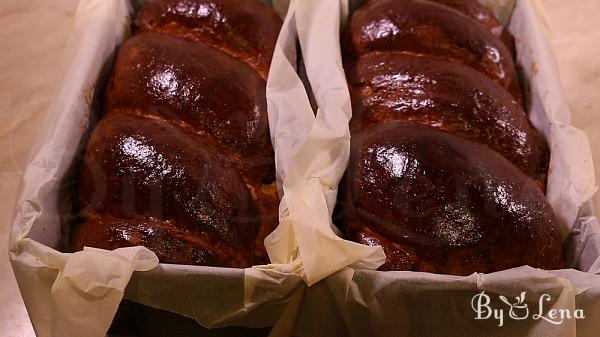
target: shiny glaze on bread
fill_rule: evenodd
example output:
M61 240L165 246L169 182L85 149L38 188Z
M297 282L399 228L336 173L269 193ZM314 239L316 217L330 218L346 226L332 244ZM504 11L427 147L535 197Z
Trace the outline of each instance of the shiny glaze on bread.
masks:
M425 1L412 1L380 0L365 3L354 12L344 34L343 47L347 58L356 58L369 52L380 51L402 53L446 60L467 65L485 74L505 88L520 102L522 98L516 71L510 50L501 41L478 22L447 6Z
M520 106L508 92L482 74L464 65L432 58L425 58L385 52L378 52L365 55L347 67L346 72L353 102L353 116L351 124L351 131L367 128L371 125L393 120L410 121L459 134L487 145L503 155L526 174L543 182L543 177L538 177L538 172L545 170L546 147L543 139L533 126Z
M352 133L350 163L340 186L338 201L340 223L349 239L371 246L381 245L388 258L379 270L409 270L460 275L476 272L489 273L523 265L549 269L564 268L559 226L543 193L549 154L544 140L531 124L521 106L520 93L511 54L499 37L506 37L499 30L490 27L498 23L473 0L414 1L410 0L369 0L353 13L343 35L344 65L352 100L353 114L350 127Z
M347 232L353 240L370 245L382 245L388 258L382 270L414 270L461 275L467 275L476 272L493 272L527 264L534 267L556 269L564 267L558 224L544 195L535 183L504 158L484 145L426 126L398 121L392 121L353 133L350 163L342 187L342 196Z
M182 37L214 47L227 53L237 59L254 67L265 80L267 78L270 62L282 21L271 8L256 0L160 0L149 3L140 14L137 23L137 28L141 31L149 31Z
M269 134L266 109L265 80L281 21L271 9L255 0L238 1L158 0L146 5L138 17L135 35L124 43L117 52L114 70L105 92L103 115L94 129L86 146L79 178L79 209L81 221L73 230L71 250L79 250L86 246L108 249L139 245L143 245L154 251L162 263L193 264L243 268L269 261L262 241L277 226L279 201L274 180L274 156Z
M117 56L113 76L107 88L104 111L108 115L122 113L129 111L140 111L167 119L182 122L201 132L207 133L215 139L230 153L241 170L247 175L260 179L266 174L273 171L273 152L270 142L266 107L265 90L266 84L252 68L209 46L168 35L153 33L141 33L132 37L122 45Z

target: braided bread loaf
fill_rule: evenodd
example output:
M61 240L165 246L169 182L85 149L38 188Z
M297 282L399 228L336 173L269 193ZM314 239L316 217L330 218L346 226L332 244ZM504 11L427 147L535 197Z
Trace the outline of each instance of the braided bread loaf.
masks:
M73 233L72 250L81 250L85 245L107 249L142 244L153 250L163 263L191 264L234 267L245 267L268 261L263 244L264 237L277 226L278 200L274 179L274 156L268 129L265 89L270 60L282 21L270 8L256 0L159 0L148 4L139 14L134 35L121 46L117 55L113 74L106 89L103 115L91 135L85 151L80 177L79 205L82 220Z
M543 138L531 124L522 108L520 90L510 50L498 37L511 44L508 33L493 27L498 21L474 0L413 1L409 0L370 0L354 12L343 36L344 64L350 88L353 110L350 164L340 188L343 225L350 239L369 245L382 245L388 258L382 270L414 270L465 275L475 272L491 272L526 264L550 269L563 267L563 260L558 225L543 192L547 168L548 150ZM472 18L475 12L483 13L478 22Z

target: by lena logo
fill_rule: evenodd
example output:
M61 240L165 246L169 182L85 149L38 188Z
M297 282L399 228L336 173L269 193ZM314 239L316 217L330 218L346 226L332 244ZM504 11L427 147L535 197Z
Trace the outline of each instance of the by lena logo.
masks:
M569 309L551 309L547 310L545 306L552 299L550 295L544 294L539 297L538 304L536 312L530 312L528 304L525 303L526 297L526 292L523 292L514 298L514 302L502 295L497 296L504 303L505 307L501 308L492 308L491 303L491 297L483 291L474 296L471 301L471 306L475 313L475 320L481 320L494 319L498 321L498 326L503 327L506 318L514 320L524 320L530 318L533 320L542 320L555 325L561 325L565 320L576 319L584 319L585 317L583 309L576 309L573 311Z

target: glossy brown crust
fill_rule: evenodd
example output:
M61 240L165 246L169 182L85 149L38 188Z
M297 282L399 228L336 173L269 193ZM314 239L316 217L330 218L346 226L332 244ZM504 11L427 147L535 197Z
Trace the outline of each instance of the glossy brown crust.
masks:
M531 124L521 107L508 92L485 76L469 67L459 64L440 60L393 53L375 52L361 57L346 69L353 105L352 131L360 130L371 125L393 120L403 120L430 126L458 134L487 145L504 156L528 175L538 180L537 173L542 170L547 149L544 140Z
M226 157L218 151L209 137L200 135L167 121L151 116L117 114L103 118L94 130L89 141L84 158L80 184L80 200L81 212L84 218L109 215L124 220L122 224L131 223L142 215L170 221L178 230L187 232L214 245L226 245L243 256L253 255L255 240L261 221L257 207L241 176ZM104 242L98 241L93 246L103 246ZM80 231L85 237L90 234Z
M86 246L91 246L103 249L112 250L123 247L138 246L144 246L154 252L162 263L197 265L206 265L222 267L243 268L252 266L252 256L247 252L233 251L229 245L213 241L206 235L191 232L181 228L172 220L161 220L151 217L141 215L130 219L94 216L88 217L85 222L78 226L75 232L72 247L73 251L80 251Z
M343 47L347 57L354 58L375 51L391 51L442 59L467 65L485 74L505 88L521 103L521 94L517 76L511 53L501 41L481 25L463 14L446 6L424 1L409 1L382 0L366 3L354 12L344 34Z
M444 5L454 9L464 14L477 21L489 30L494 35L499 38L507 47L511 51L511 55L515 55L514 37L512 35L497 19L490 10L481 4L476 0L427 0L429 1Z
M266 106L265 83L252 68L208 46L176 37L153 33L143 33L134 36L125 42L118 52L113 75L107 88L105 103L106 115L121 113L125 110L137 110L171 120L185 122L198 131L207 133L219 141L245 175L255 180L265 178L273 169L273 150L270 142Z
M408 266L412 269L429 272L465 275L475 272L487 273L524 265L548 269L563 268L563 261L558 226L552 211L543 194L535 183L500 155L485 146L430 127L395 121L372 127L353 134L350 163L344 182L344 213L349 235L352 239L367 243L369 235L363 226L376 233L372 242L387 240L393 244L385 244L388 250L397 248L395 253L390 255L388 265ZM410 262L392 260L397 254Z
M277 226L279 201L274 180L274 154L270 141L266 109L265 80L281 21L270 8L256 1L157 0L148 3L138 18L136 31L142 31L125 42L118 51L113 75L106 89L103 117L94 130L87 146L80 175L79 200L81 222L74 230L71 249L75 251L90 246L107 249L143 245L154 251L163 263L191 264L241 268L269 261L262 241Z
M229 54L235 58L252 66L266 79L275 45L282 23L281 18L269 7L257 0L160 0L149 3L139 15L137 22L137 28L141 31L150 31L182 37L209 45L219 49Z

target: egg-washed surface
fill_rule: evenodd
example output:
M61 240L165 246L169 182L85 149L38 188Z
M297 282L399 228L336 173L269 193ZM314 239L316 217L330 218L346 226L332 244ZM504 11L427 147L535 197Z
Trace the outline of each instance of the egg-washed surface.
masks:
M384 270L415 270L462 275L478 272L487 273L524 265L548 269L560 269L564 265L558 225L551 208L537 185L503 157L485 146L434 128L404 122L394 121L353 133L350 164L345 176L342 197L347 230L352 239L370 245L383 245L388 257Z
M344 34L343 45L347 58L353 58L375 51L395 52L441 59L465 64L485 74L505 88L520 102L522 96L511 53L505 44L478 22L456 10L447 6L425 1L406 1L380 0L365 3L354 12Z
M372 125L392 120L410 121L453 132L487 145L504 156L525 173L543 184L546 169L547 147L543 138L532 125L523 109L508 92L482 74L467 66L437 59L383 52L366 54L347 66L346 72L353 102L353 118L351 124L352 132Z
M124 43L118 52L113 75L107 89L105 104L105 114L127 114L139 112L171 120L184 122L198 132L206 133L216 140L234 160L239 169L247 176L260 180L273 169L273 152L270 142L266 106L265 83L252 68L207 45L190 41L174 36L152 33L142 33L135 35Z
M369 245L382 245L388 258L381 270L414 270L464 275L474 272L492 272L526 264L555 270L564 264L557 223L544 194L549 157L547 145L538 131L534 129L522 107L520 89L510 49L512 42L503 31L492 27L499 22L473 0L411 1L373 0L364 3L352 15L343 35L344 65L352 99L353 117L351 122L352 142L350 165L340 188L341 223L350 239ZM512 253L513 247L524 247L517 253Z
M103 116L93 131L85 151L80 176L78 208L81 220L74 230L71 249L76 250L89 246L111 249L127 246L143 245L153 250L164 263L194 264L241 268L269 261L262 241L277 226L278 200L274 178L274 156L269 134L266 108L265 79L282 20L268 7L258 1L157 0L150 3L141 11L136 22L136 34L122 45L117 54L113 74L105 91Z
M159 0L148 4L137 20L137 28L141 31L149 31L178 36L212 46L225 52L237 59L254 67L262 77L266 80L277 37L282 24L281 20L270 7L256 0Z

